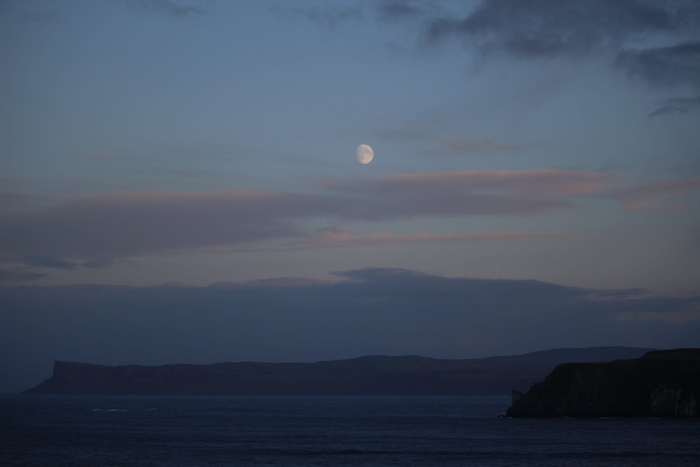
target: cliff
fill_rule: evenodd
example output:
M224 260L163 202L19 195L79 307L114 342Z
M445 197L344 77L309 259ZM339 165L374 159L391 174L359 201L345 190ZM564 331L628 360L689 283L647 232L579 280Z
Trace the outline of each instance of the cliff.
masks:
M673 417L681 418L700 417L700 349L677 349L664 351L652 351L637 359L611 361L606 363L570 363L559 365L541 382L535 384L524 394L515 394L513 405L507 412L508 417Z
M627 358L641 355L648 350L619 347L603 347L587 349L560 349L520 355L477 359L448 360L411 356L398 357L370 356L351 359L310 363L278 363L246 362L193 365L186 364L155 366L110 366L56 361L52 377L26 392L26 394L121 395L469 395L508 394L513 387L524 389L543 378L555 365L564 361L589 361L596 358Z

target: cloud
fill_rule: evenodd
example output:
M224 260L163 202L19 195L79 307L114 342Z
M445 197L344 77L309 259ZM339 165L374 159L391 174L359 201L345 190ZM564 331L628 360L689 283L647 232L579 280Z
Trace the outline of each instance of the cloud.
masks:
M333 281L302 277L278 277L276 278L262 279L240 282L219 282L209 285L210 288L219 289L261 289L283 287L307 287L331 284Z
M519 172L503 171L467 171L403 174L372 180L329 184L329 188L345 194L347 200L342 208L343 217L367 220L380 220L423 216L432 217L447 217L481 215L526 216L549 213L557 210L573 208L577 206L571 199L576 195L597 189L610 176L603 174L549 170ZM362 199L372 200L363 203Z
M212 192L122 192L73 196L52 205L37 205L30 209L14 208L0 214L3 232L0 242L0 258L34 268L63 268L106 267L125 258L153 255L170 255L207 251L238 251L418 242L475 241L574 235L570 233L489 232L477 234L434 232L397 235L385 232L358 238L343 230L313 231L303 226L314 220L332 224L358 220L373 222L407 219L482 216L532 216L583 208L587 199L604 199L620 202L626 210L654 209L687 206L692 195L698 191L698 179L674 180L621 185L615 174L552 169L525 171L476 170L401 174L379 178L329 182L315 193L297 193L234 189Z
M54 265L80 262L85 267L96 266L106 258L123 258L144 255L167 254L235 246L263 241L300 238L309 235L295 224L298 220L316 217L378 221L401 218L485 215L532 215L577 207L572 200L578 196L602 190L611 177L607 174L547 169L521 172L499 171L472 171L405 174L377 179L329 184L325 193L301 194L238 189L207 193L185 192L124 192L74 196L54 205L39 207L33 210L14 210L0 215L5 230L0 245L0 255L12 259L30 258L34 266L46 267L52 260Z
M700 3L695 0L672 0L661 2L650 0L531 0L483 0L465 13L458 13L437 3L391 0L338 9L334 7L289 8L278 10L317 22L335 24L348 18L362 18L364 9L372 9L381 23L408 23L422 47L429 50L449 41L457 41L464 45L464 50L474 52L482 60L504 57L525 60L577 60L594 55L601 57L613 67L625 72L631 78L641 79L654 86L672 87L687 86L697 89L700 85L700 67L698 33L700 29ZM665 106L653 112L650 116L686 113L689 106Z
M626 41L644 39L653 34L683 33L692 35L700 21L700 6L693 0L673 0L661 3L649 0L565 0L554 2L538 0L524 2L519 0L484 0L466 14L457 14L439 3L398 0L388 0L347 7L326 6L301 8L273 8L272 11L282 16L300 16L314 22L335 22L349 18L363 18L366 7L374 11L379 22L409 22L422 21L424 25L423 35L425 40L434 45L449 39L459 39L484 54L499 53L525 58L575 57L611 48L621 48Z
M315 361L374 354L397 355L415 354L440 358L461 358L522 353L550 348L616 345L665 348L696 345L700 329L699 298L647 297L634 290L592 290L535 281L475 279L439 276L405 269L369 268L336 272L337 282L328 283L286 280L253 283L246 287L119 287L113 286L3 287L2 326L0 330L0 368L21 368L21 374L1 374L0 379L8 390L23 390L47 377L54 359L113 364L213 363L223 361ZM12 382L18 387L6 387Z
M195 15L199 15L205 13L202 7L198 5L189 3L184 3L171 0L125 0L130 4L135 6L148 13L159 14L179 18L183 18Z
M617 64L626 70L631 77L639 77L654 85L670 87L682 85L689 85L696 88L700 88L700 42L686 42L670 46L637 50L626 50L620 53L617 60Z
M24 270L19 268L12 269L0 269L0 283L13 283L30 282L38 280L47 277L47 274Z
M647 117L651 118L676 114L684 114L696 108L700 107L700 95L699 97L689 98L678 98L668 99L663 106L650 113Z
M625 40L653 32L668 32L680 23L681 18L669 8L650 2L624 0L620 1L597 0L567 1L554 2L539 0L524 2L517 0L486 0L464 18L441 18L429 22L426 33L429 41L438 42L454 36L465 40L485 54L500 53L525 58L579 57L599 49L622 44Z
M435 46L450 40L458 40L482 58L509 57L526 60L579 59L594 54L611 60L610 64L624 71L632 78L639 78L654 86L673 87L681 86L700 87L700 44L697 32L700 28L700 3L693 0L675 0L664 2L640 0L567 0L557 1L485 0L466 15L444 14L440 16L426 15L426 25L422 34L426 44ZM667 106L654 114L683 113L688 107Z
M376 9L378 20L387 22L417 20L429 14L433 14L439 11L439 6L431 3L423 2L415 4L409 1L395 0L379 2L373 5Z
M616 318L621 321L662 321L676 324L691 323L698 321L700 318L700 310L694 309L696 310L677 311L670 313L654 312L640 313L632 312L622 313Z
M380 14L380 18L386 20L399 19L403 19L407 17L412 17L418 14L419 10L406 2L398 1L389 1L380 3L377 7L377 9Z
M94 257L87 261L82 262L78 265L81 267L93 269L98 269L112 266L116 263L115 259L106 257Z
M45 256L33 255L29 255L21 258L21 261L28 266L43 268L49 268L70 270L74 270L78 268L78 264L71 262L57 259Z
M528 60L536 59L578 59L593 54L614 58L612 62L632 76L640 77L653 84L671 86L686 84L698 87L698 31L700 27L700 4L695 0L672 0L661 2L650 0L530 0L483 0L467 13L459 14L437 4L391 0L369 4L380 22L420 22L424 25L418 34L427 45L436 46L447 41L456 40L483 57L505 56ZM314 22L335 24L350 18L363 18L365 4L350 7L273 8L280 16L300 16Z
M389 232L381 232L364 237L357 237L352 235L349 228L342 226L334 226L324 229L318 234L282 244L279 248L284 249L295 249L378 245L425 243L501 241L549 238L549 239L562 238L578 238L582 235L571 233L559 232L551 233L499 232L492 232L472 234L439 234L417 233L402 235L395 235Z
M700 178L689 179L660 181L631 185L615 190L613 196L621 202L625 210L633 211L642 210L677 209L685 209L690 207L688 198L692 195L700 192Z
M357 185L362 189L373 188L378 192L411 191L423 188L430 191L442 192L441 197L446 193L451 194L454 190L462 192L484 192L510 194L519 196L561 196L591 193L602 190L614 177L608 173L573 171L553 169L540 169L527 171L466 170L462 171L416 173L394 175Z
M234 244L295 234L295 228L287 221L291 217L303 215L303 209L317 210L314 200L306 200L300 195L244 190L230 190L216 193L155 192L130 192L77 196L50 207L28 212L10 212L1 217L6 228L0 244L5 255L15 254L21 257L31 255L64 258L82 258L88 260L88 265L96 265L94 261L105 258L172 252L206 245L210 246Z
M349 6L341 7L331 6L317 7L313 6L307 7L282 7L274 6L269 9L270 13L280 18L296 17L300 17L312 22L326 26L335 27L344 21L361 19L364 15L362 6Z
M0 269L0 284L9 283L32 282L49 277L45 270L58 269L66 271L75 271L81 268L97 269L109 267L118 262L123 262L123 260L118 261L111 258L96 258L85 261L78 262L37 255L30 255L19 258L15 258L12 254L2 258L9 264L19 265L12 268L8 268Z

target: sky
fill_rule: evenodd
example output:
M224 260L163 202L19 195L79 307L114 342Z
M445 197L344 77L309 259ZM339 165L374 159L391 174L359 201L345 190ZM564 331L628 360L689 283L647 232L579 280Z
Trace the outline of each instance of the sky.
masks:
M700 346L700 72L700 2L688 0L279 1L167 0L0 0L0 301L0 391L19 391L48 378L54 359L111 364L212 363L222 361L313 361L375 354L465 358L521 353L557 347L616 345L663 348ZM356 147L371 145L375 157L369 165L357 162Z

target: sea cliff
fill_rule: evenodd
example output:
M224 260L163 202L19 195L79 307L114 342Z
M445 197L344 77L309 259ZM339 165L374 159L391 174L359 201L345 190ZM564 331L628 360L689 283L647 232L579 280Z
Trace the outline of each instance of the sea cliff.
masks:
M535 384L524 394L515 393L512 407L507 412L507 416L515 417L635 417L700 418L700 349L677 349L662 351L652 351L637 359L620 360L603 363L567 363L556 366L544 380Z
M512 388L524 389L543 378L557 364L567 361L602 361L614 358L630 358L643 355L648 349L617 347L600 347L585 349L557 349L520 355L460 360L435 359L417 356L366 356L352 359L303 363L236 362L205 365L182 364L155 366L126 365L122 367L60 361L55 362L53 374L48 380L24 392L28 394L120 395L473 395L508 394Z

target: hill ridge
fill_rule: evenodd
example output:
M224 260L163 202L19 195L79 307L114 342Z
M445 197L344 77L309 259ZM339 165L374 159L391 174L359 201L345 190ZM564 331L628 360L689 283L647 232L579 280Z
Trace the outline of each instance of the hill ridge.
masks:
M78 362L56 361L52 376L38 385L25 391L26 394L127 395L465 395L510 394L512 390L524 390L544 377L557 364L570 361L570 349L561 350L557 359L557 349L552 349L545 357L537 352L521 355L467 359L439 359L414 355L404 356L384 356L370 355L341 360L318 361L311 363L285 362L225 362L213 364L122 365L114 366ZM595 356L606 355L601 361L623 358L636 358L653 349L621 347L606 350L596 347L577 350L577 361L590 361Z

